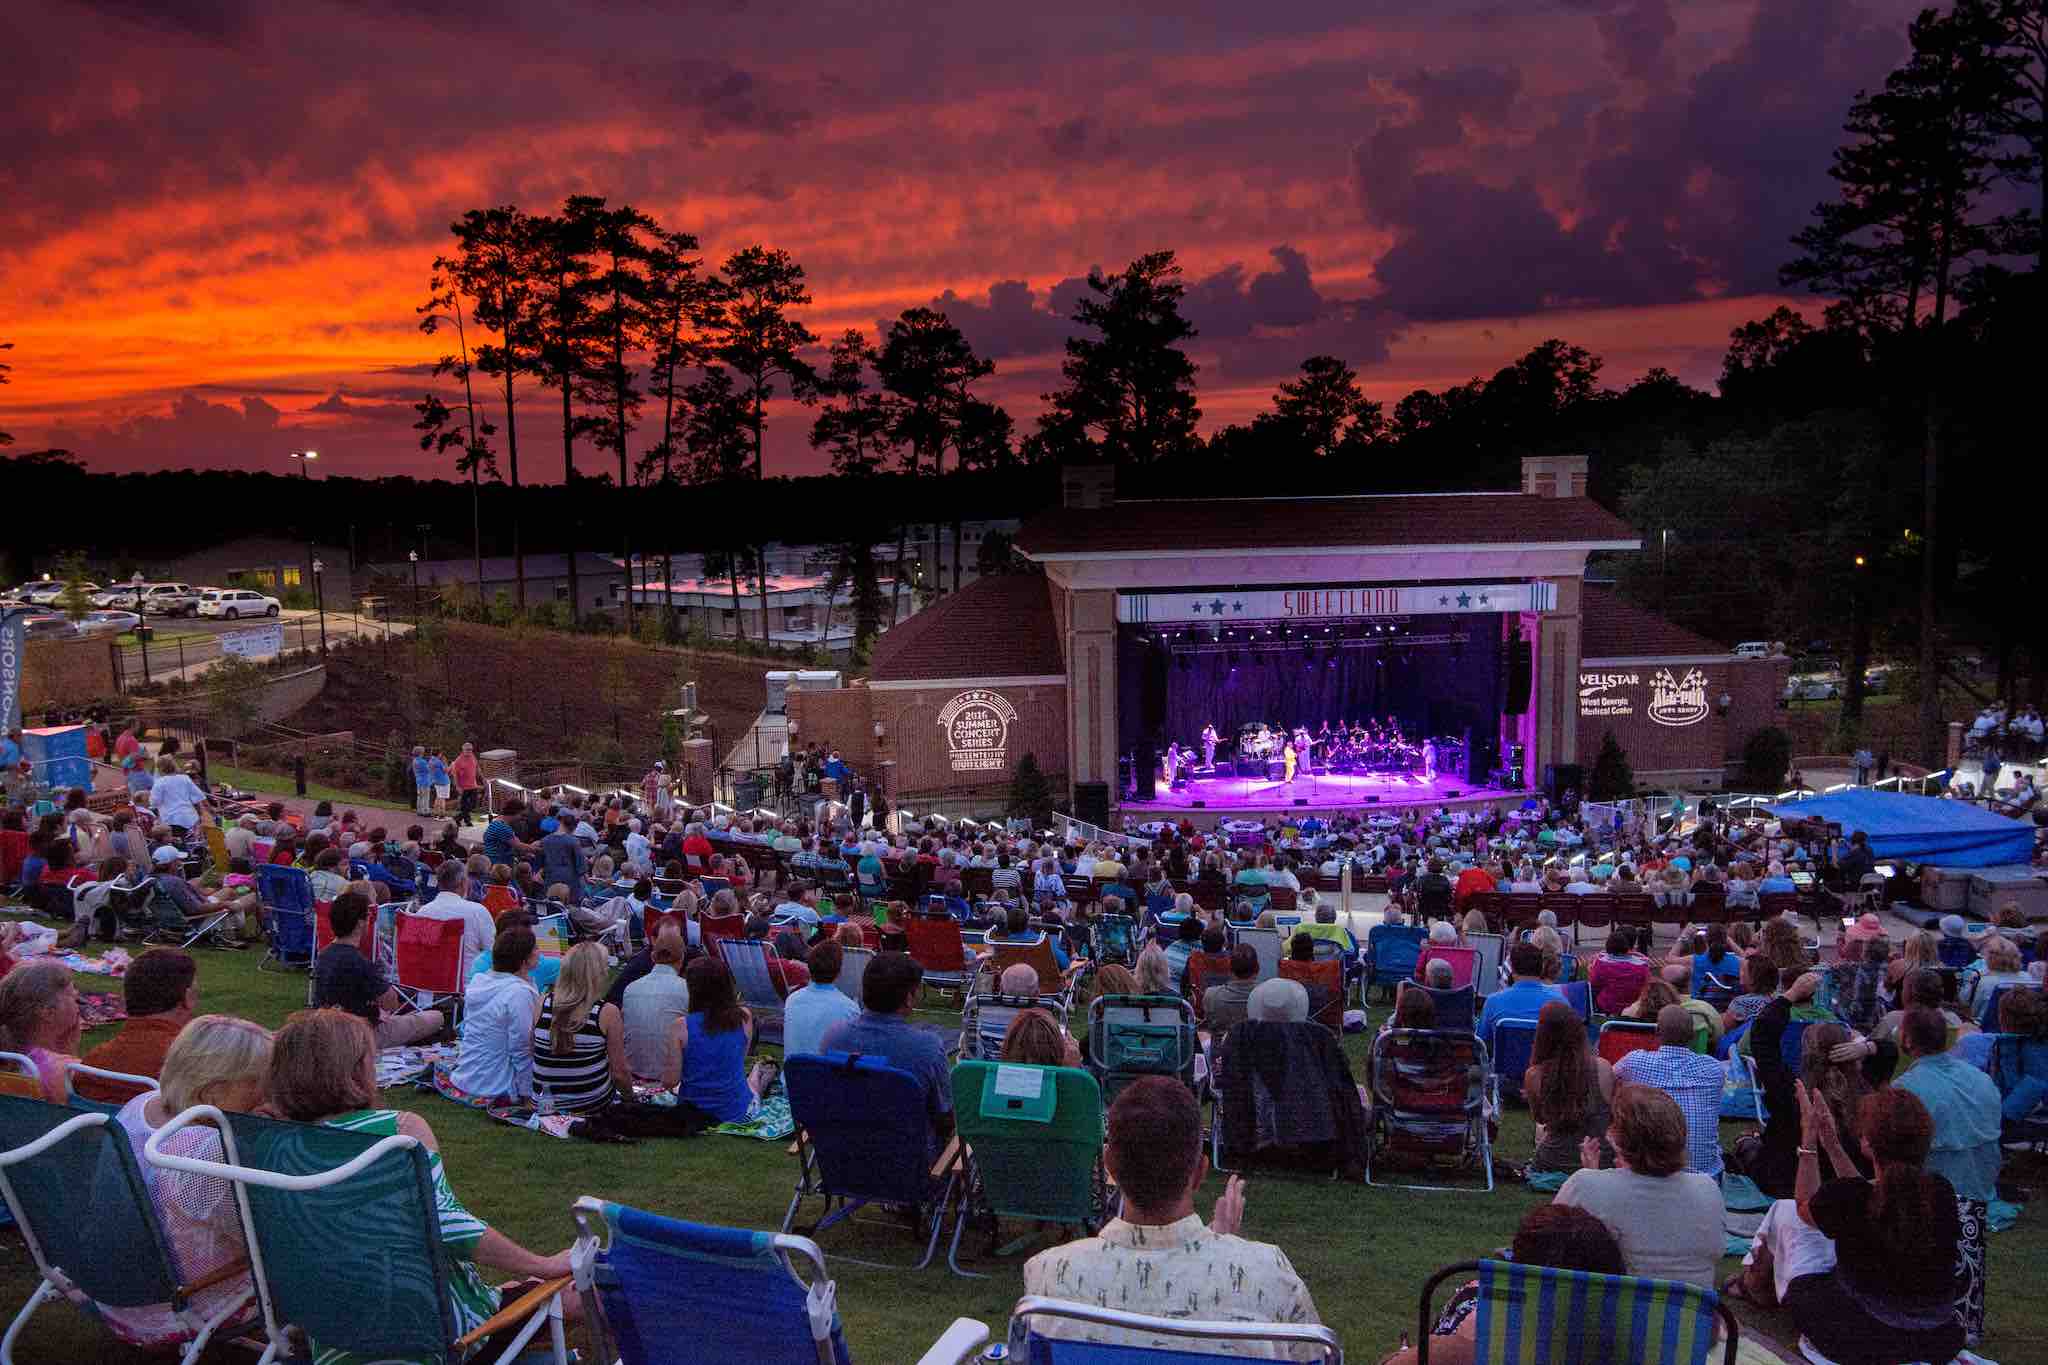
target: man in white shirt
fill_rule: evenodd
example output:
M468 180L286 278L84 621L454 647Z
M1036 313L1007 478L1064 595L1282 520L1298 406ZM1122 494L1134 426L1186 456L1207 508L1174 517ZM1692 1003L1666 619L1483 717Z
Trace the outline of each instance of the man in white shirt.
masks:
M807 882L791 882L787 896L774 909L772 917L778 919L787 918L797 920L807 925L816 925L820 919L817 903L818 892L814 884Z
M642 824L639 818L635 817L629 821L627 834L623 842L627 860L642 867L651 869L650 861L652 848L650 841L642 832Z
M1123 1196L1122 1215L1107 1222L1098 1234L1040 1252L1024 1268L1024 1293L1167 1317L1314 1325L1320 1321L1307 1288L1279 1247L1238 1237L1244 1201L1244 1180L1233 1175L1207 1227L1194 1213L1193 1197L1208 1172L1200 1110L1191 1092L1175 1078L1154 1076L1135 1080L1120 1093L1109 1114L1104 1159ZM1041 1330L1052 1336L1115 1344L1184 1348L1185 1340L1050 1318L1041 1320ZM1232 1353L1242 1358L1322 1360L1322 1347L1232 1343Z
M229 858L252 858L251 846L257 837L258 818L252 814L243 814L237 821L235 825L227 830L223 838Z
M495 923L487 908L480 903L466 899L462 894L466 886L467 876L464 863L452 858L445 861L437 871L436 880L439 894L421 906L416 913L434 919L461 919L465 925L460 959L466 964L493 945L495 937Z

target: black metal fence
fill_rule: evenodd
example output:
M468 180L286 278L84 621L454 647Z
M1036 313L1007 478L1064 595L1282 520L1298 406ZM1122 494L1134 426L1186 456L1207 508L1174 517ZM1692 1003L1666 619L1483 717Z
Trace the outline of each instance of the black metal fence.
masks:
M204 668L223 656L222 635L237 633L234 629L224 632L194 631L167 623L154 626L154 638L146 643L112 646L116 689L124 693L139 686L204 677ZM317 617L285 621L253 618L242 630L278 629L281 633L277 655L262 658L295 656L310 660L318 657L323 643L322 621ZM357 641L389 641L394 622L346 613L328 613L325 619L324 642L331 646Z

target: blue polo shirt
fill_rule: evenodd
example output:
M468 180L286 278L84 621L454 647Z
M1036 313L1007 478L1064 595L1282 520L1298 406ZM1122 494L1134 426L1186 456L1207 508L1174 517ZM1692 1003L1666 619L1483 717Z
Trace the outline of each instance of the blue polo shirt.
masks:
M513 842L517 836L512 826L501 817L493 817L486 827L482 839L482 848L485 855L492 863L510 865L514 860Z
M821 1042L822 1050L875 1057L916 1077L925 1093L926 1113L933 1122L952 1112L951 1068L944 1048L937 1035L916 1027L898 1015L885 1015L863 1010L857 1018L829 1027ZM935 1131L930 1146L935 1155L938 1149Z
M1519 981L1486 997L1476 1032L1491 1048L1493 1026L1502 1019L1537 1019L1543 1005L1552 1001L1564 1001L1565 997L1556 987L1537 981Z

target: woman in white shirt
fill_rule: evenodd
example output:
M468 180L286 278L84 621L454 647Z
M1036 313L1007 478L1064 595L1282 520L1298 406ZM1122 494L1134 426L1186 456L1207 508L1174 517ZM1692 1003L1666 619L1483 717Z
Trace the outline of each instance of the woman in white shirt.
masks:
M540 1012L540 996L530 977L539 957L533 929L520 925L500 930L491 949L491 969L467 982L458 1061L447 1081L460 1093L448 1096L469 1103L526 1099L533 1091L533 1034Z
M1600 1140L1588 1137L1581 1145L1583 1168L1569 1177L1553 1202L1583 1208L1599 1217L1619 1239L1628 1272L1635 1276L1679 1280L1712 1291L1724 1243L1722 1193L1714 1178L1686 1171L1687 1133L1685 1116L1668 1093L1648 1086L1623 1084L1614 1091L1607 1137L1615 1152L1616 1168L1600 1170Z
M191 779L180 772L175 757L163 756L158 759L158 776L151 787L150 804L157 820L187 833L200 824L199 808L206 804L207 796Z

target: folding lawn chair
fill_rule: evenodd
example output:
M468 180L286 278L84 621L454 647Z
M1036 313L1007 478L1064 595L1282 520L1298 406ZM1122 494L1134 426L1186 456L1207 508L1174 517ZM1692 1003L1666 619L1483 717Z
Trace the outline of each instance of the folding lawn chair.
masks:
M1739 983L1712 973L1704 973L1698 997L1718 1009L1725 1012L1739 992Z
M1278 975L1279 964L1285 954L1281 931L1276 928L1262 929L1255 926L1237 928L1234 936L1237 943L1252 946L1259 957L1259 973L1258 980L1262 982Z
M1211 1165L1219 1172L1266 1170L1339 1178L1359 1176L1369 1159L1369 1127L1357 1085L1337 1037L1313 1021L1245 1021L1237 1024L1212 1047ZM1283 1050L1289 1065L1268 1070L1257 1061L1264 1049ZM1313 1057L1305 1066L1295 1064L1296 1057Z
M309 969L314 955L314 900L308 873L302 869L263 863L256 868L256 883L268 940L268 951L258 968Z
M1452 986L1457 987L1472 985L1476 982L1480 956L1474 948L1433 945L1425 945L1419 953L1412 976L1416 982L1426 981L1427 965L1434 960L1445 960L1452 966Z
M722 939L744 939L746 935L744 914L735 914L718 916L701 914L699 920L701 946L705 952L715 952L714 941Z
M1482 998L1501 988L1499 977L1500 966L1505 959L1505 941L1499 934L1466 934L1468 945L1479 955L1473 982L1478 996Z
M767 944L757 940L726 939L718 941L717 951L732 974L742 1001L753 1015L756 1041L780 1046L783 1035L784 1000L777 990L771 962L775 959Z
M999 1059L1009 1025L1025 1010L1044 1007L1038 997L1007 995L990 991L977 991L969 995L964 1003L958 1055L962 1061ZM1065 1014L1057 1014L1062 1030L1066 1027Z
M1592 1002L1590 985L1587 981L1573 980L1564 980L1557 987L1568 1004L1582 1021L1590 1022L1592 1013Z
M1300 983L1310 994L1314 1010L1310 1018L1341 1037L1343 1030L1343 1016L1347 1003L1342 961L1331 957L1307 962L1284 959L1279 963L1279 976ZM1319 1004L1315 1004L1319 993L1321 998Z
M176 1116L147 1142L144 1155L154 1166L232 1181L269 1344L262 1363L297 1358L290 1333L303 1333L318 1353L339 1349L370 1360L459 1362L476 1342L517 1325L516 1335L497 1361L513 1361L546 1325L556 1365L567 1365L559 1295L571 1283L567 1277L544 1283L469 1332L458 1334L437 1210L436 1184L426 1148L405 1134L382 1137L320 1125L286 1122L196 1106ZM178 1130L207 1119L220 1129L227 1160L218 1162L168 1154L162 1144ZM336 1248L374 1248L375 1255L336 1255Z
M68 1101L74 1108L116 1115L134 1096L160 1091L160 1082L157 1078L113 1071L91 1066L79 1061L68 1061L64 1066ZM84 1078L86 1086L93 1094L89 1096L78 1089L79 1078ZM115 1098L99 1098L110 1095Z
M452 997L458 1012L466 986L469 964L461 957L465 921L403 912L397 916L395 940L395 986L408 1009L416 1011L434 1008L440 996Z
M959 924L952 919L912 915L904 923L908 953L924 970L924 985L956 990L964 992L972 981L975 965L968 957Z
M1739 1322L1715 1292L1680 1282L1562 1270L1490 1259L1447 1266L1434 1274L1423 1287L1419 1311L1418 1361L1427 1364L1434 1320L1433 1293L1444 1281L1476 1273L1479 1289L1471 1358L1481 1361L1543 1361L1550 1365L1703 1365L1716 1353L1726 1365L1736 1361L1740 1334ZM1717 1319L1724 1332L1719 1353L1714 1350Z
M1098 916L1094 924L1093 955L1098 965L1109 962L1130 966L1135 959L1136 923L1129 915L1105 915Z
M1075 1235L1091 1235L1108 1216L1105 1176L1101 1158L1104 1139L1104 1109L1100 1085L1083 1069L964 1060L953 1071L953 1105L959 1140L965 1155L960 1203L949 1251L949 1266L956 1274L979 1278L959 1266L960 1243L970 1220L988 1232L990 1252L999 1240L1000 1219L1019 1219L1076 1230Z
M1635 1051L1656 1050L1659 1045L1657 1027L1654 1023L1614 1019L1601 1023L1598 1036L1597 1049L1598 1056L1612 1064Z
M1085 1303L1026 1295L1014 1305L1008 1331L1008 1356L1022 1365L1198 1365L1235 1354L1250 1354L1246 1347L1257 1345L1284 1359L1311 1360L1317 1365L1343 1365L1344 1355L1335 1330L1321 1325L1202 1320L1132 1313ZM1115 1345L1096 1344L1089 1329L1111 1329ZM944 1357L945 1365L960 1365L970 1356ZM930 1353L920 1365L940 1365L942 1358ZM1318 1351L1318 1355L1295 1354L1306 1348ZM1040 1328L1062 1324L1049 1333ZM1231 1343L1242 1344L1232 1352Z
M2048 1048L2048 1042L2009 1034L1994 1034L1991 1039L1992 1049L1987 1068L1995 1083L2002 1101L2010 1097L2024 1076L2024 1063L2027 1050ZM2048 1143L2048 1114L2038 1105L2033 1113L2020 1118L2002 1120L2003 1140L2008 1143L2027 1143L2038 1150Z
M220 825L213 823L202 824L203 837L209 856L209 863L225 872L230 867L231 859L225 841L225 832Z
M1472 1033L1477 1015L1477 994L1474 985L1448 989L1433 988L1410 981L1400 983L1396 993L1396 1005L1402 992L1421 991L1431 997L1435 1008L1435 1029L1439 1031L1460 1031Z
M821 1251L809 1238L689 1223L584 1196L570 1210L580 1233L571 1255L576 1287L584 1302L597 1360L625 1365L678 1365L686 1361L715 1360L757 1362L765 1365L851 1365L836 1305L836 1285L828 1276ZM943 1341L955 1352L977 1352L989 1333L983 1325L960 1320ZM810 1271L808 1283L798 1271L799 1261Z
M182 1277L126 1134L110 1114L0 1094L0 1190L35 1268L37 1285L0 1340L0 1363L13 1365L19 1336L42 1304L69 1298L98 1323L105 1310L168 1305L173 1328L161 1340L141 1344L160 1351L179 1349L183 1362L195 1361L215 1334L253 1325L248 1292L230 1286L243 1263L189 1280Z
M1499 1108L1497 1079L1491 1074L1486 1046L1468 1031L1394 1029L1377 1037L1373 1046L1370 1064L1372 1142L1368 1148L1367 1183L1414 1189L1461 1189L1465 1186L1374 1181L1373 1164L1391 1155L1421 1163L1425 1171L1446 1161L1462 1172L1477 1167L1484 1176L1486 1191L1493 1188L1490 1141Z
M1039 981L1039 1001L1046 1008L1055 1010L1063 1020L1071 1013L1073 1001L1086 970L1069 974L1062 971L1054 954L1049 936L1041 933L1035 939L1015 941L992 939L987 942L988 953L980 959L975 980L999 981L1003 972L1013 965L1029 965L1036 971Z
M21 1097L40 1100L44 1095L39 1071L34 1060L25 1054L11 1051L0 1051L0 1095Z
M845 947L843 951L842 967L836 983L839 989L857 1004L862 1002L862 985L865 971L875 955L875 950L862 947Z
M1112 1104L1123 1086L1143 1075L1175 1076L1191 1089L1195 1089L1195 1063L1200 1047L1191 1006L1184 1000L1173 996L1103 995L1091 1002L1089 1013L1089 1069L1101 1086L1105 1105Z
M1730 1045L1729 1052L1730 1069L1739 1089L1746 1088L1753 1097L1755 1118L1759 1124L1768 1122L1761 1078L1757 1073L1752 1053L1744 1046ZM1812 1021L1794 1019L1788 1021L1781 1036L1780 1055L1783 1065L1796 1076L1801 1074L1803 1059L1803 1034ZM1746 1035L1736 1043L1753 1044ZM1753 1029L1755 1020L1747 1021L1746 1029Z
M1189 1001L1198 1025L1203 1024L1205 1015L1205 996L1208 988L1225 983L1232 978L1229 954L1212 954L1198 951L1189 955L1183 973L1183 994Z
M1428 932L1420 926L1403 925L1393 926L1382 924L1369 929L1366 946L1367 966L1365 988L1368 992L1376 986L1385 987L1390 1000L1399 982L1412 977Z
M934 1254L957 1178L957 1163L950 1152L933 1164L927 1103L917 1078L876 1058L828 1053L785 1058L783 1073L799 1143L799 1176L781 1230L790 1233L803 1200L815 1196L824 1202L823 1215L808 1231L820 1233L870 1203L912 1210L916 1234L926 1237L923 1253L912 1268L924 1269Z
M1532 1019L1497 1019L1489 1037L1483 1040L1491 1057L1500 1092L1504 1097L1522 1099L1522 1077L1530 1064L1537 1023Z

